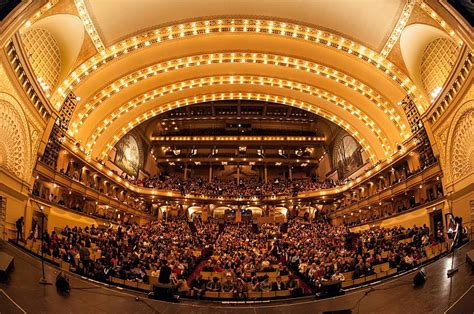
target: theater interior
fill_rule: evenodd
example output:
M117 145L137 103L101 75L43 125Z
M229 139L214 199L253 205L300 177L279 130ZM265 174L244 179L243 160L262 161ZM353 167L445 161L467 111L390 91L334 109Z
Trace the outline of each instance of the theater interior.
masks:
M54 312L153 313L211 312L358 313L474 313L474 172L473 3L466 0L259 0L180 0L12 0L0 2L0 313Z

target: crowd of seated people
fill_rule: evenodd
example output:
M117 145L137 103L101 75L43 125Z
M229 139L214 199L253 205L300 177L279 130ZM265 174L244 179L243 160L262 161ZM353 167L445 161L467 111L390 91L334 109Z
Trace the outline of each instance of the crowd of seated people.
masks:
M435 242L426 226L407 229L398 227L369 230L357 234L358 244L347 247L348 227L330 225L325 218L312 223L300 218L290 219L287 232L283 233L277 224L254 225L249 223L229 224L220 229L215 222L203 222L197 219L190 225L185 218L170 218L166 221L154 221L141 226L134 224L119 229L91 227L82 228L65 226L59 237L53 230L51 235L44 233L43 252L70 263L82 274L98 280L107 280L108 276L149 283L149 277L156 277L160 283L173 285L180 292L186 295L197 297L205 295L206 291L232 293L235 298L246 298L249 292L259 292L289 290L291 295L301 295L302 291L298 283L298 278L302 278L317 291L325 280L349 280L374 274L374 265L388 262L391 268L403 270L416 266L425 255L424 247ZM186 280L201 260L195 254L196 250L201 251L200 258L208 259L203 261L202 272L213 274L211 278L194 277L188 284ZM352 272L351 278L344 278L346 272ZM399 241L408 238L412 241Z
M189 178L185 180L177 176L164 174L156 177L134 180L133 183L140 186L159 189L176 191L186 195L190 194L197 195L203 195L213 198L221 197L230 198L240 198L267 197L279 195L296 195L301 192L334 187L343 183L330 180L320 181L315 177L308 177L289 180L277 178L265 183L257 176L250 176L241 178L238 183L235 178L221 178L217 177L213 178L212 182L209 182L207 178L199 177Z
M75 227L71 228L67 226L62 230L60 237L54 230L51 235L43 233L44 243L42 249L44 253L68 262L82 274L98 280L105 280L110 276L130 280L147 281L147 273L159 277L161 268L170 267L176 280L181 280L196 266L197 258L193 251L200 249L205 241L212 241L213 234L209 234L209 238L199 237L191 233L187 221L183 219L170 219L166 221L154 221L141 226L135 224L124 227L120 227L116 230L109 228L92 226L83 228Z
M347 226L355 226L372 222L381 219L390 217L416 208L424 205L427 203L443 197L442 191L437 191L437 198L433 198L429 199L422 198L418 201L415 201L414 197L409 198L408 206L406 206L404 201L400 202L394 206L389 205L379 208L375 209L363 215L359 215L357 219L352 220L348 222L343 222Z

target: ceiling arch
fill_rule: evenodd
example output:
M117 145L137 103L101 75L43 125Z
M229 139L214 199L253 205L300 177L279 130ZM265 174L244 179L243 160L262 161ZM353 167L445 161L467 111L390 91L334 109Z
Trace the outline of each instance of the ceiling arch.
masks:
M147 102L156 98L163 97L168 94L179 94L184 90L201 89L207 87L211 88L217 85L232 85L236 84L240 86L254 85L279 88L313 96L331 103L342 108L345 112L346 120L349 121L348 115L352 115L365 124L377 138L384 149L389 153L397 138L391 137L387 134L387 130L392 130L387 125L384 129L372 119L360 111L355 109L355 106L348 100L335 95L327 91L313 86L279 78L259 76L237 75L227 76L216 76L195 78L190 80L159 87L153 90L149 90L128 101L118 109L108 115L99 114L102 119L88 119L93 123L86 123L83 128L76 128L74 132L84 140L87 138L87 147L92 147L93 145L112 121L117 120L122 115L126 114L130 118L129 111ZM330 106L327 110L331 110Z
M191 104L216 100L245 99L267 101L294 106L313 112L330 120L342 127L355 137L368 152L372 161L384 159L385 155L381 144L370 146L369 144L378 143L377 137L360 120L354 119L348 122L344 109L335 106L331 103L313 96L303 95L299 97L292 97L295 92L282 92L276 88L263 87L259 85L219 85L212 88L212 92L202 93L195 91L184 90L179 93L171 93L148 101L134 107L128 111L124 111L122 115L116 117L114 121L107 121L107 125L102 135L92 142L89 147L91 156L96 157L102 153L106 154L107 150L112 148L114 143L135 126L165 111ZM326 108L332 108L331 112Z
M58 109L65 96L79 84L83 79L102 67L133 52L155 46L161 46L168 41L188 39L198 37L220 37L226 34L245 34L247 39L252 34L261 37L269 37L277 40L283 38L310 43L314 46L323 46L344 55L355 57L384 74L386 78L391 79L409 94L413 94L413 98L417 99L419 111L423 111L426 107L426 103L408 77L395 67L392 63L373 51L355 42L336 35L312 28L294 24L264 20L236 19L219 20L195 21L194 22L166 27L145 33L123 41L114 45L89 59L77 68L63 83L51 99Z
M281 67L282 69L289 68L310 73L315 79L319 79L318 76L335 81L356 92L371 101L373 105L383 110L386 114L390 114L390 119L397 128L403 139L409 136L409 132L406 127L403 111L400 106L391 103L382 95L377 91L349 74L331 67L300 59L277 55L253 52L245 52L231 53L227 52L201 55L196 55L165 61L142 68L123 76L108 84L100 87L91 94L89 98L82 102L76 110L73 125L74 129L72 134L77 133L79 128L98 106L124 89L167 72L192 67L200 67L213 64L255 64ZM367 111L364 107L363 111Z

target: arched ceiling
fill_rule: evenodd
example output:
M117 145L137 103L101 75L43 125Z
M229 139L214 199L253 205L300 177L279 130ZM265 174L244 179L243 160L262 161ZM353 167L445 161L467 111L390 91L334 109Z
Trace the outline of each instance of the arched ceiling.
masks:
M163 25L170 25L185 21L197 20L211 16L215 17L244 16L295 22L304 25L312 25L329 29L348 38L357 40L368 47L377 50L381 49L390 35L397 22L405 4L404 0L364 0L360 1L346 0L321 1L307 0L292 0L290 6L288 0L235 0L231 1L211 0L204 2L189 0L176 1L172 0L141 0L139 6L136 1L122 0L83 0L98 33L106 46L147 30L154 29Z
M372 162L385 159L395 153L398 144L405 142L411 135L406 118L398 102L408 94L414 99L420 112L426 110L429 105L407 75L386 58L387 47L391 48L394 35L400 33L413 5L413 1L374 0L360 1L253 1L246 0L226 2L168 1L74 0L78 12L97 50L90 59L78 60L77 66L49 98L58 110L68 93L72 92L80 98L68 132L92 158L103 158L118 140L135 126L167 110L197 103L223 99L241 99L270 100L276 103L299 107L320 115L336 123L353 135L367 151Z

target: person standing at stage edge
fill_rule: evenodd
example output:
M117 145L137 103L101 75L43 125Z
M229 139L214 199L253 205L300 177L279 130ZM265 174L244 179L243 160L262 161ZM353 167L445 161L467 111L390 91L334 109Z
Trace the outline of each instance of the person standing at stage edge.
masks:
M22 238L23 231L22 231L24 223L24 218L22 215L16 222L17 241L23 241L23 236Z

